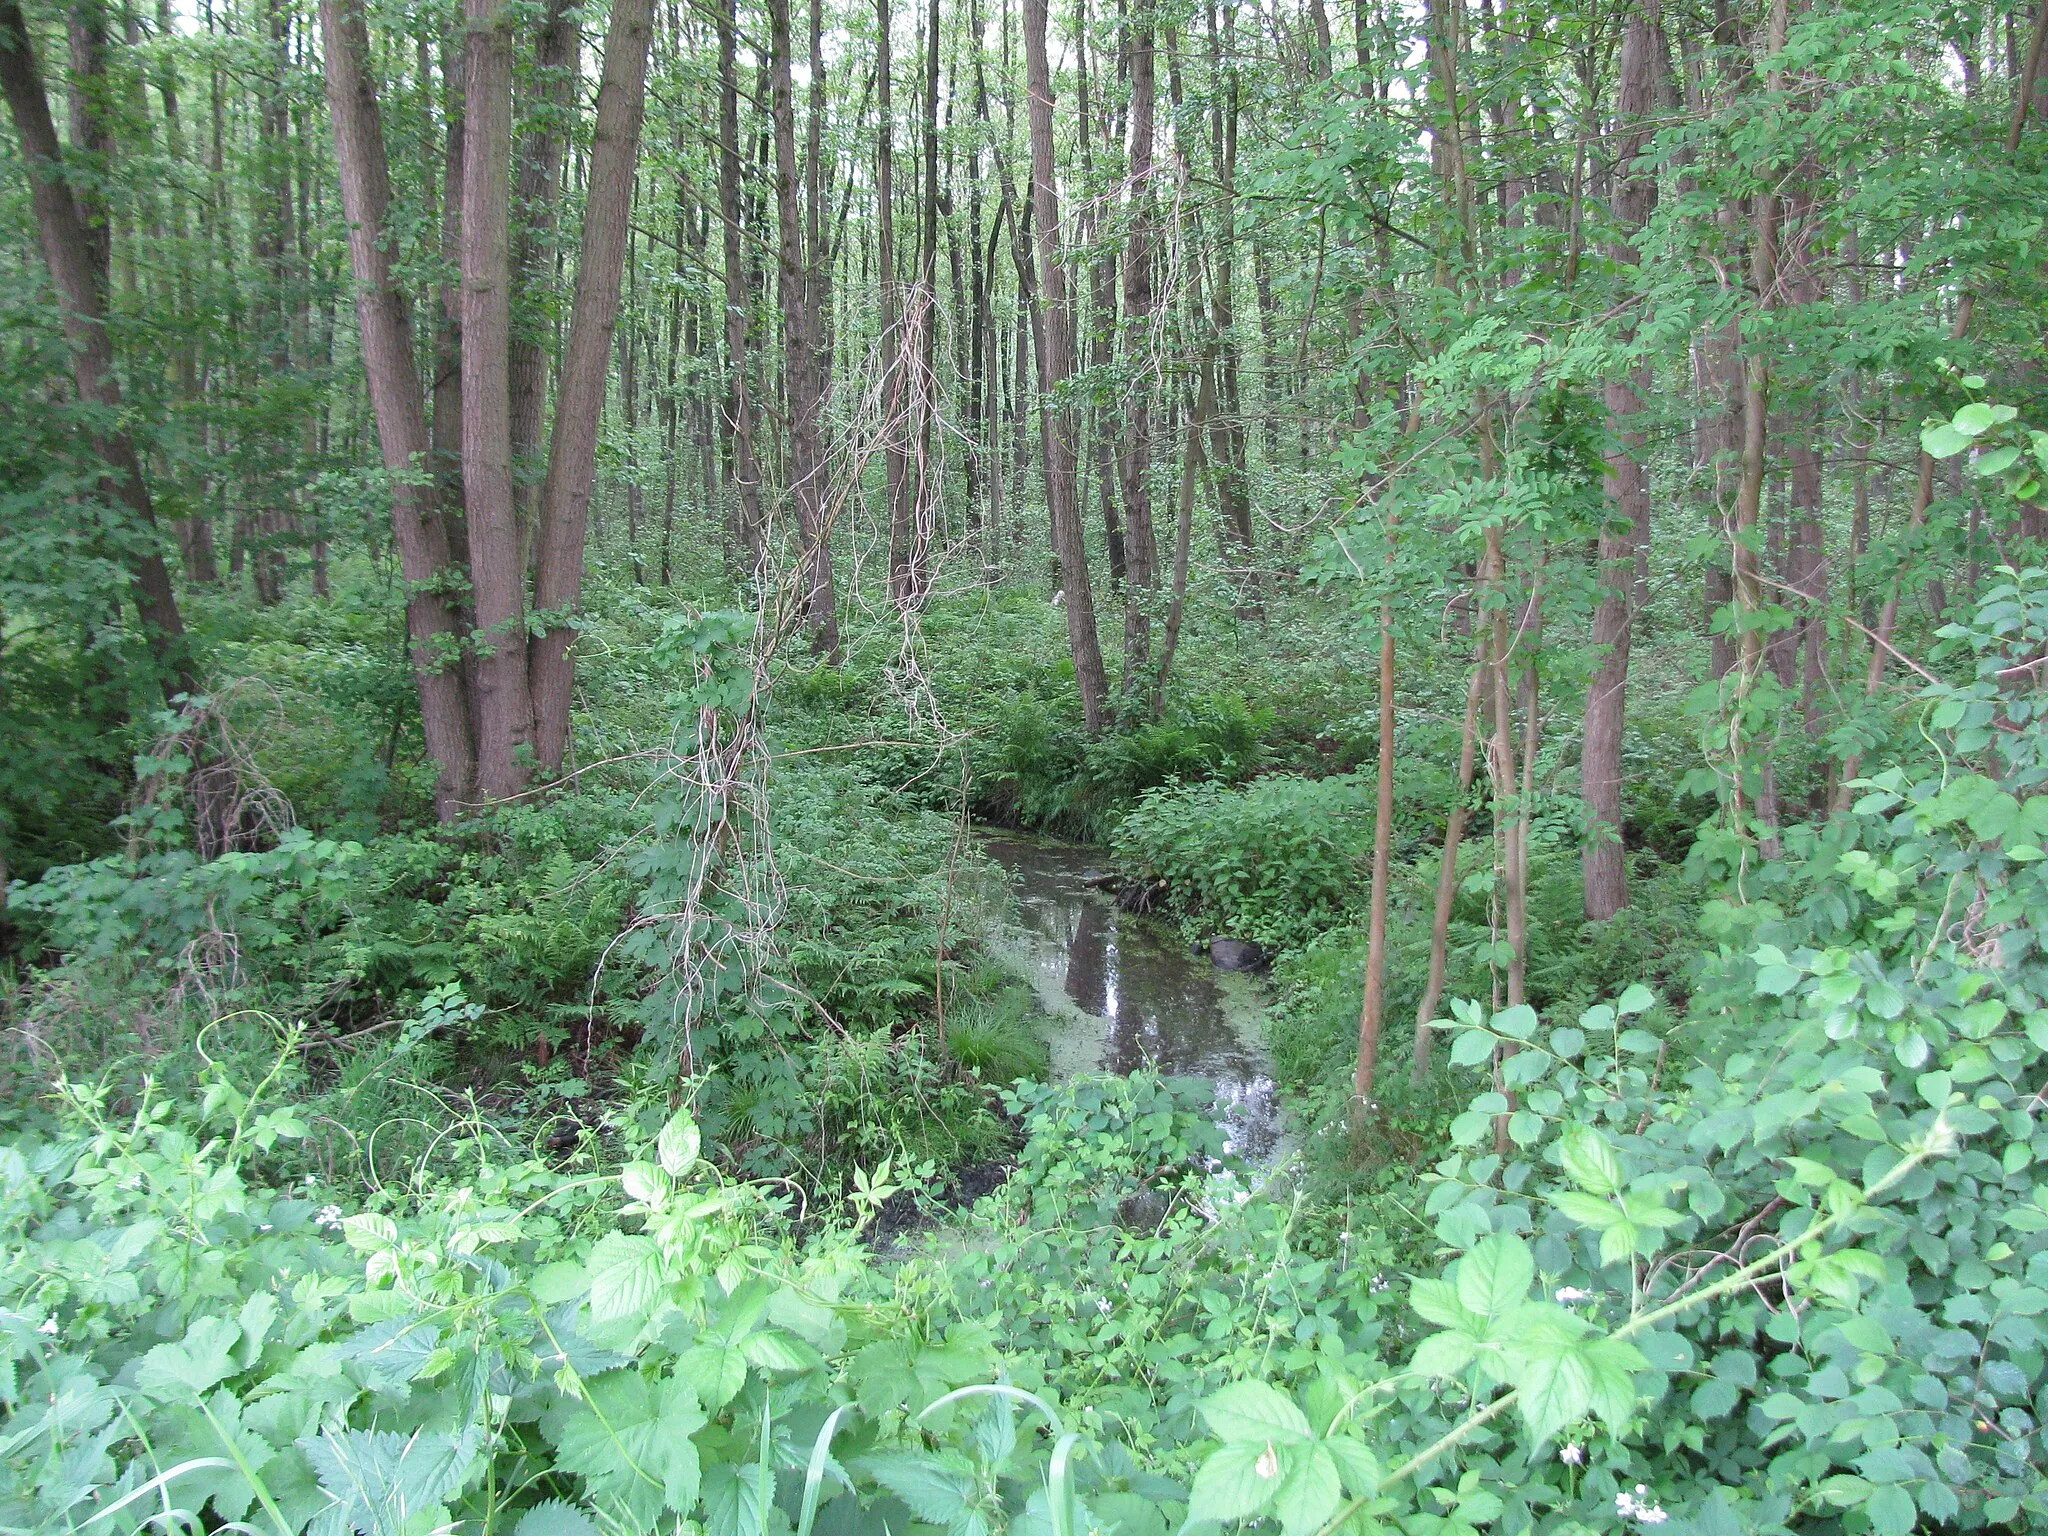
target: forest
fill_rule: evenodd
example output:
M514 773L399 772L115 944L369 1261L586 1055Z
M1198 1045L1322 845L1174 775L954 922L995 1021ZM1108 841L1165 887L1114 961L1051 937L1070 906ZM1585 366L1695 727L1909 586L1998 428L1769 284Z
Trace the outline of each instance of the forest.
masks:
M0 1536L1677 1536L2048 1530L2048 609L2048 4L2035 0L104 0L99 0L0 1Z

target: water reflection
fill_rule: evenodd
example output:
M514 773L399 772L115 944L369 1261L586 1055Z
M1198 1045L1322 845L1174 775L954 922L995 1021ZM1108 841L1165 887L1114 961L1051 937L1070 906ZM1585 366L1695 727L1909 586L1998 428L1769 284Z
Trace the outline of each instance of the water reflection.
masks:
M1191 956L1170 931L1152 921L1120 912L1106 895L1089 888L1084 879L1097 865L1088 850L1069 845L989 837L983 849L1010 874L1021 924L1010 937L1011 959L1031 982L1049 1012L1054 1074L1063 1077L1089 1071L1128 1072L1149 1064L1167 1073L1205 1077L1216 1084L1218 1117L1233 1152L1263 1158L1278 1141L1279 1119L1274 1082L1256 1031L1260 1008L1254 981L1215 971L1205 956Z

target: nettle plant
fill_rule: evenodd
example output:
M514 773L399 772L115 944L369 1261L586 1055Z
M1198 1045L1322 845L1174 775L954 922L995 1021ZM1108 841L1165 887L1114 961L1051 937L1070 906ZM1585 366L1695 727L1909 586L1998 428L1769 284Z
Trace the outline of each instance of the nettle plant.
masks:
M988 1385L1000 1366L987 1332L852 1295L866 1262L846 1234L826 1234L799 1255L769 1234L786 1215L760 1186L727 1182L702 1158L695 1123L680 1113L617 1172L575 1179L476 1142L458 1178L421 1177L351 1215L309 1188L265 1188L256 1170L305 1124L216 1078L195 1107L151 1093L124 1115L99 1090L67 1085L61 1137L0 1148L0 1525L13 1532L237 1532L252 1536L433 1536L459 1528L540 1536L659 1531L723 1536L902 1531L919 1521L978 1536L1000 1526L1070 1536L1096 1523L1083 1502L1153 1489L1126 1456L1077 1440L1046 1401Z

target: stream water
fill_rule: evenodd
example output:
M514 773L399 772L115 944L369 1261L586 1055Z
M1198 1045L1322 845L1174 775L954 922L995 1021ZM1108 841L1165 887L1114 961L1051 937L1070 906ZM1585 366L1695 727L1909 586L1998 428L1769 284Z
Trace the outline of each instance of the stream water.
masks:
M1251 977L1218 971L1204 954L1192 955L1171 930L1150 919L1120 911L1111 898L1086 882L1100 868L1099 855L1076 845L992 836L982 839L983 850L1009 874L1021 920L1005 938L1008 960L1032 985L1045 1012L1055 1079L1091 1072L1128 1072L1150 1064L1166 1074L1203 1077L1216 1085L1216 1114L1232 1153L1258 1160L1272 1153L1279 1139L1280 1121L1274 1079L1259 1035L1260 985Z

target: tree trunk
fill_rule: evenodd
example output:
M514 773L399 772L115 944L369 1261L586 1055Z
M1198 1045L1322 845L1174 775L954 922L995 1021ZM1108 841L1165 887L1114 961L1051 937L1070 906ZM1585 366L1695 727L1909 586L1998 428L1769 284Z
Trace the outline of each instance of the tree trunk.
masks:
M785 386L789 411L789 484L795 502L803 560L804 611L813 651L837 659L839 645L822 455L816 324L799 189L793 87L789 0L768 0L770 31L770 108L774 137L778 226L778 289L784 316Z
M199 689L169 571L158 546L154 508L133 439L120 423L123 399L106 322L103 247L96 246L69 184L28 28L17 0L0 0L0 90L7 98L21 157L26 164L42 251L61 305L75 384L81 398L101 408L112 425L95 435L95 451L105 465L100 494L127 508L143 535L140 552L131 557L131 588L167 699Z
M554 272L557 188L562 174L566 130L575 105L574 90L580 64L580 27L568 0L548 0L534 55L534 89L518 158L513 263L519 305L509 351L509 382L515 504L520 534L521 568L525 570L533 551L538 519L540 466L547 391L546 306Z
M410 305L394 278L386 222L392 197L380 111L365 66L369 48L360 0L323 0L320 9L327 86L349 242L365 371L389 483L394 541L408 590L407 621L427 749L437 768L434 802L441 822L455 821L474 791L475 765L467 703L457 662L463 629L446 596L451 568L446 531L439 514L423 393L415 359Z
M1396 552L1397 522L1389 515L1386 530L1385 570L1390 587L1380 603L1380 625L1377 793L1369 907L1368 946L1354 1084L1354 1122L1360 1124L1370 1115L1385 1008L1387 910L1394 803L1395 668L1396 653L1391 590Z
M759 473L754 444L754 409L748 382L747 338L752 304L742 244L741 163L738 146L736 39L731 0L715 16L719 54L719 126L718 173L723 259L725 366L724 420L730 440L731 475L736 495L741 544L747 556L746 575L756 575L762 553L763 532L759 496Z
M534 602L547 627L533 644L531 665L536 758L550 774L559 772L566 756L574 691L573 618L581 599L587 526L613 333L617 320L638 160L653 17L652 0L615 0L609 17L589 168L577 278L561 368L546 477L542 485Z
M1155 599L1159 572L1150 487L1152 446L1151 400L1158 383L1153 330L1153 188L1156 103L1156 39L1149 10L1132 20L1130 46L1131 102L1129 223L1123 267L1124 308L1132 336L1146 351L1126 400L1127 424L1120 466L1126 525L1125 551L1128 586L1125 611L1123 695L1127 701L1137 695L1150 664L1151 604Z
M937 335L939 323L937 296L937 255L940 236L939 178L940 0L930 0L926 19L923 159L918 280L912 301L907 344L914 339L917 351L914 385L910 393L912 464L911 530L906 596L912 605L921 607L929 594L931 549L941 534L943 475L934 453L934 430L938 414Z
M1444 992L1448 955L1448 933L1458 888L1457 867L1476 769L1479 705L1489 675L1485 657L1486 643L1483 637L1476 648L1464 711L1456 794L1449 809L1436 886L1427 976L1417 1013L1410 1081L1420 1087L1429 1074L1433 1024Z
M901 296L897 280L894 211L893 18L888 0L876 0L877 38L876 235L875 240L882 354L882 433L888 525L888 589L891 600L900 610L910 606L911 508Z
M1610 430L1618 446L1608 455L1610 508L1597 540L1601 591L1591 639L1601 660L1588 691L1583 723L1581 778L1589 835L1582 857L1584 914L1591 921L1605 921L1628 904L1626 859L1621 837L1621 764L1626 715L1625 701L1633 623L1634 564L1650 519L1649 488L1643 462L1645 438L1634 423L1651 380L1647 362L1607 380L1605 390ZM1631 14L1624 33L1617 113L1621 130L1615 157L1621 175L1613 207L1624 236L1609 248L1610 261L1625 274L1638 264L1632 238L1649 217L1655 198L1655 177L1633 169L1646 133L1641 124L1650 112L1653 74L1664 47L1653 20Z
M1074 372L1075 334L1063 256L1052 121L1053 99L1047 51L1047 0L1024 0L1023 13L1029 99L1028 114L1041 312L1039 359L1041 448L1052 538L1063 584L1066 619L1086 729L1097 735L1106 724L1106 680L1095 617L1084 532L1078 502L1075 426L1071 409L1057 401L1057 390Z

